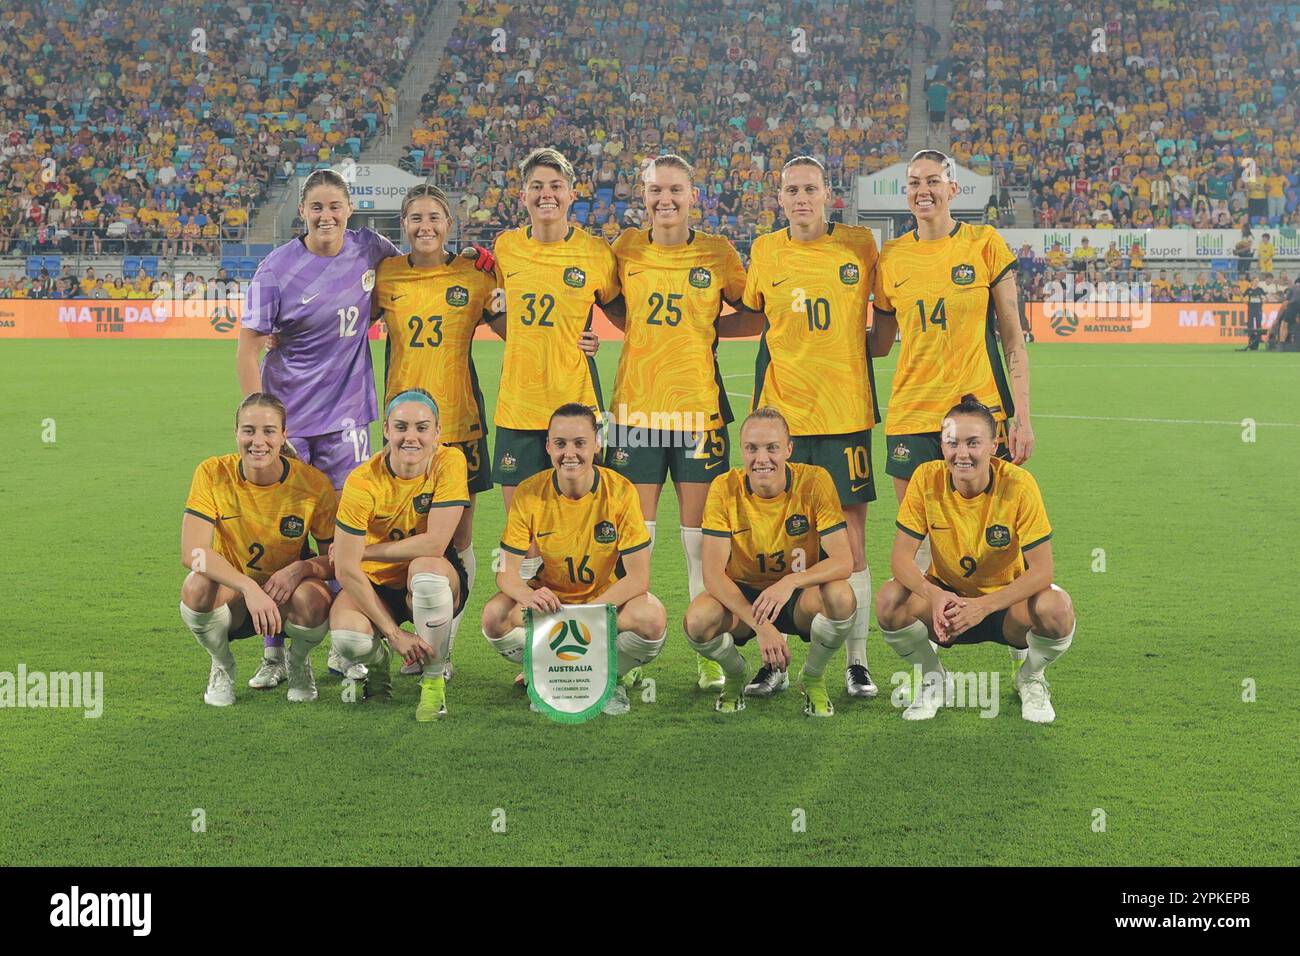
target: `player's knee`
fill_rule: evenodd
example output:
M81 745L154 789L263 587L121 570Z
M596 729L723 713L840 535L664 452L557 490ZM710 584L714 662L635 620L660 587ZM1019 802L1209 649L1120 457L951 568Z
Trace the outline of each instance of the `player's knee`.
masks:
M1067 592L1060 588L1052 587L1033 596L1029 602L1030 615L1035 633L1053 639L1063 638L1073 630L1075 621L1074 611L1071 598Z
M853 615L857 609L856 595L846 580L829 582L821 586L820 590L823 607L823 614L832 620L840 621L845 620Z
M181 589L181 601L192 610L201 613L207 613L214 609L219 586L216 582L195 572L191 572L186 576Z
M893 578L882 584L876 592L875 601L876 616L879 626L887 630L896 630L906 626L906 604L909 592Z
M415 575L422 573L430 573L444 576L450 579L455 578L456 574L449 561L443 557L425 557L415 558L408 565L408 584Z
M497 639L502 637L512 629L508 618L513 602L506 594L498 593L486 603L481 616L481 627L484 634L490 639Z
M294 623L309 627L316 627L325 621L329 616L332 597L327 589L318 582L302 582L292 593L289 603L289 616Z
M689 605L684 621L684 629L688 639L695 643L704 643L710 641L720 633L723 624L724 608L717 600L705 594L699 596Z

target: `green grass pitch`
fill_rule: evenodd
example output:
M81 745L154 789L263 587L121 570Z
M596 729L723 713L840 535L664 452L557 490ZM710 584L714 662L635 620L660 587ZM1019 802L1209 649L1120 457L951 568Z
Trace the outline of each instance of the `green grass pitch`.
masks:
M805 720L796 690L723 719L694 685L695 661L679 628L687 594L671 491L662 505L652 587L670 609L669 644L647 673L656 681L653 703L634 693L632 714L567 728L530 713L508 666L480 638L476 618L493 585L489 562L504 519L498 490L481 497L475 528L480 574L459 639L447 721L417 726L415 679L398 677L395 703L346 705L319 649L314 656L321 700L303 707L246 686L261 650L257 639L236 645L238 705L219 711L201 703L209 662L178 618L180 513L194 466L205 456L233 450L234 352L231 343L10 341L3 344L0 593L0 671L104 671L105 711L98 720L70 710L0 709L0 859L12 864L1202 864L1296 864L1300 782L1295 755L1300 679L1295 664L1295 469L1300 460L1300 366L1293 355L1235 353L1224 347L1031 346L1037 453L1032 460L1055 530L1056 580L1073 594L1080 616L1075 646L1050 672L1059 719L1049 728L1023 723L1009 683L1006 650L989 644L945 653L950 668L1002 671L999 716L950 709L928 724L906 724L889 702L890 676L902 667L872 624L869 656L882 698L852 702L842 690L842 656L831 666L835 719ZM886 578L895 507L879 438L873 456L883 495L869 515L868 555L876 584ZM725 343L718 352L737 409L752 387L753 343ZM502 346L483 342L475 350L490 409ZM598 356L607 396L619 352L611 343ZM878 384L887 395L893 356L878 365ZM1243 441L1243 418L1258 422L1255 442ZM54 419L56 442L42 442L43 420ZM1242 701L1248 678L1258 700Z

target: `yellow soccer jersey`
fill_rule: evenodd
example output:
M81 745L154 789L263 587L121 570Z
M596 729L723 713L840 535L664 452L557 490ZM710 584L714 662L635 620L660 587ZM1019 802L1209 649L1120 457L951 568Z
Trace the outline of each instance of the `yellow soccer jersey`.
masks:
M438 405L442 441L451 443L475 441L486 433L483 400L470 350L479 321L491 318L491 301L500 279L477 270L472 262L458 256L450 256L449 262L431 269L415 269L407 255L386 258L378 267L374 298L388 330L385 358L385 404L402 391L418 387L431 393Z
M1051 537L1052 531L1037 483L1030 472L1002 459L992 458L992 480L987 490L972 500L964 498L953 487L944 460L925 462L914 473L898 512L897 528L918 539L931 537L932 561L928 573L964 596L975 597L1001 589L1019 577L1027 568L1026 553Z
M591 492L574 501L562 495L553 467L524 480L517 488L510 507L501 547L522 556L535 541L544 561L539 580L566 603L585 604L609 588L622 575L621 557L649 546L650 540L634 486L626 478L604 467L596 466Z
M702 523L702 533L731 539L731 554L725 571L733 581L761 588L820 561L820 538L845 528L846 522L831 475L821 466L791 463L787 465L785 490L774 498L764 499L753 492L743 468L735 468L715 478L709 488Z
M317 469L296 459L282 458L283 473L279 481L270 485L257 485L245 478L239 453L207 458L194 473L185 511L214 524L214 549L234 566L259 584L300 558L308 532L319 545L333 540L336 496L328 478Z
M939 432L943 415L967 394L972 394L1002 422L1015 412L995 340L996 318L990 290L1018 261L998 232L990 226L959 223L950 235L938 240L920 241L915 230L884 244L875 285L875 309L896 314L901 334L901 351L893 378L886 420L887 435Z
M745 283L745 272L738 254L727 238L691 231L686 243L673 246L654 245L649 229L624 231L613 244L627 315L626 332L610 408L614 421L628 425L628 415L667 415L669 424L655 425L652 419L641 427L679 431L712 430L733 420L716 357L717 323L724 301L734 305L740 302Z
M388 462L388 450L378 453L354 470L347 478L339 500L336 525L341 532L364 536L367 545L387 540L398 540L427 531L429 511L436 508L469 505L465 455L457 448L439 444L427 473L408 479L396 477ZM374 584L405 589L407 562L366 561L362 561L362 569Z
M571 226L565 240L545 244L531 237L531 226L502 232L493 246L506 293L507 336L495 416L496 425L517 430L546 430L551 413L562 404L577 401L598 410L603 408L595 362L580 351L577 342L580 333L590 326L593 304L610 302L621 293L614 257L606 241Z
M760 343L754 386L754 406L772 405L786 417L792 435L825 435L851 433L871 428L879 419L872 367L867 348L868 304L875 279L878 254L871 229L831 223L826 234L811 242L796 241L787 228L761 236L754 242L743 303L751 309L765 311L767 323Z

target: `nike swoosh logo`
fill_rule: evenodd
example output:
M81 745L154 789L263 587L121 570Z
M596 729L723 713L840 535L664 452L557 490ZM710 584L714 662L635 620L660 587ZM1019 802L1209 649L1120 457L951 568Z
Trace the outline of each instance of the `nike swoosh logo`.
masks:
M300 302L304 305L308 304L321 293L316 293L311 296L303 296Z
M705 465L705 471L710 470L723 464L723 461L716 461Z
M393 516L390 515L375 515L375 520L387 520Z
M635 276L641 274L647 270L639 270L635 272L629 272L628 275L630 277Z
M541 538L539 537L550 535L556 533L553 531L549 531L545 532L538 532L534 537Z
M520 271L511 272L505 274L505 278L509 278L514 276L520 274L521 269Z
M950 530L949 526L931 525L931 530Z
M774 288L780 285L789 280L789 276L780 280L774 280L772 284Z
M910 279L910 275L909 277L901 279L895 282L895 288L900 287Z
M220 521L229 520L240 517L240 515L225 515L223 516L219 516L218 519Z
M398 295L395 294L391 296L391 300L394 301L406 296L405 292L404 294Z
M732 532L733 535L748 532L752 529L748 528L738 529Z
M866 487L870 483L864 483L859 485L851 485L851 492L855 493L860 490Z

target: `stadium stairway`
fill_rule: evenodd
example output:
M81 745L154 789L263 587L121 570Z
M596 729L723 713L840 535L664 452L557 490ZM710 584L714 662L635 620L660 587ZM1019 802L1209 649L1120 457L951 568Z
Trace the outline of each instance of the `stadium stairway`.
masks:
M457 5L455 0L441 0L432 15L433 23L408 54L408 68L400 83L397 121L390 136L377 136L368 149L362 151L359 164L396 164L404 145L409 144L412 129L420 120L419 109L421 98L437 75L445 48L457 21ZM276 238L276 222L285 203L295 201L290 192L294 182L293 178L287 183L276 187L257 211L251 224L249 242L274 242Z
M947 151L951 145L946 123L932 131L929 126L927 101L925 93L925 74L930 65L948 55L951 47L953 6L951 0L919 0L916 5L916 26L912 51L912 71L909 90L908 154L924 148L935 148ZM934 27L940 38L933 55L927 55L925 36L921 28L927 25Z

